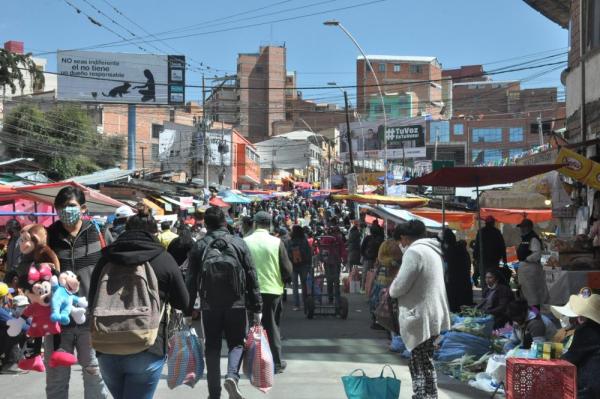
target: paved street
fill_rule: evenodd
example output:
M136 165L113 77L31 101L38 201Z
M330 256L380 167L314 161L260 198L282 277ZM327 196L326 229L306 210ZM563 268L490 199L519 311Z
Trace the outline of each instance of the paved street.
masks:
M284 355L288 362L288 368L285 373L276 376L275 385L266 397L292 399L345 398L340 378L357 368L362 368L370 376L378 375L383 364L391 364L402 383L401 398L410 398L412 393L407 362L398 356L387 351L384 333L370 330L366 303L363 296L350 296L350 317L345 321L329 317L318 317L313 320L306 320L301 312L296 312L286 309L283 317ZM0 375L0 392L8 394L11 399L44 397L44 374L32 373L26 375L12 376ZM440 398L479 398L486 395L459 382L440 376ZM161 381L155 398L204 398L208 397L205 380L202 380L194 389L184 386L172 391L168 389L165 381ZM83 398L82 381L79 376L80 368L75 366L72 376L71 398ZM246 399L266 398L261 392L250 386L248 380L242 380L241 386Z

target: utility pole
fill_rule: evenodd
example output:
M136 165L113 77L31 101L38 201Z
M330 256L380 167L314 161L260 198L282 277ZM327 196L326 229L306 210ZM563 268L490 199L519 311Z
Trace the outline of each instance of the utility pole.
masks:
M202 89L203 107L202 130L203 137L202 141L204 150L203 165L203 179L205 188L208 189L209 187L209 145L207 137L207 119L205 103L206 99L205 81L204 74L202 76Z
M145 146L141 146L140 149L141 149L142 157L142 179L146 178L145 177L145 157L144 152L146 147Z
M538 125L538 131L540 143L540 146L544 146L543 130L541 113L540 113L537 119Z
M355 172L354 168L352 143L350 126L349 117L349 109L347 92L344 90L345 112L346 125L348 146L349 153L350 171L352 174Z
M327 141L328 147L328 187L326 187L330 190L332 189L331 172L331 142Z

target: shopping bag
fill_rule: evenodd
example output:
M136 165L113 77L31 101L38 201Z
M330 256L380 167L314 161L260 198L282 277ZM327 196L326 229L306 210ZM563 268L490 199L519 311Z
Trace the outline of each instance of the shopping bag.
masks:
M184 384L193 387L202 378L204 370L204 361L203 350L194 328L183 326L169 339L168 360L168 374L167 383L169 388L173 389L180 385Z
M250 328L245 343L245 352L243 362L243 367L244 373L249 379L252 385L264 393L268 392L272 388L274 379L274 363L266 332L262 326L258 325Z
M401 382L397 377L391 366L385 365L382 369L380 376L375 378L367 377L363 369L355 369L350 375L342 377L342 380L347 399L399 399ZM384 377L383 374L386 367L390 369L394 377ZM353 375L357 372L361 372L363 375Z
M393 299L389 296L388 289L385 288L380 291L379 298L379 302L376 307L375 314L376 322L387 330L394 333L399 334L399 321L397 312L395 310L395 304Z

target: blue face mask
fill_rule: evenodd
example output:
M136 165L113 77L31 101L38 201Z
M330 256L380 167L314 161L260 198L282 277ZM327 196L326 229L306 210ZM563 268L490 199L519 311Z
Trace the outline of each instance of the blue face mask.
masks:
M59 218L63 225L68 226L73 226L78 223L81 218L81 210L79 206L67 206L59 211Z

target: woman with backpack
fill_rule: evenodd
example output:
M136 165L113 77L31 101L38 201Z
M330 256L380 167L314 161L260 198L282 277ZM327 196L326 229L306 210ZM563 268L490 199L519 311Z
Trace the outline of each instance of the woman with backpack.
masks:
M157 387L166 358L168 337L167 326L167 304L176 309L183 310L189 305L189 296L181 273L175 260L156 239L157 224L149 211L142 209L127 221L125 232L112 244L102 250L102 256L92 274L88 300L90 305L92 344L97 352L101 374L114 399L151 399ZM120 295L126 291L130 295Z
M307 294L307 278L312 262L312 255L311 248L304 232L304 229L299 225L294 225L292 229L291 237L287 244L287 252L293 266L292 284L293 288L294 306L293 310L297 312L300 308L300 303L298 277L300 279L300 285L302 290L303 306L306 304Z

